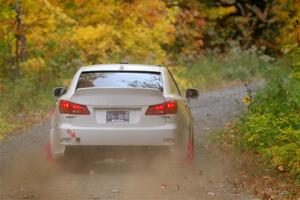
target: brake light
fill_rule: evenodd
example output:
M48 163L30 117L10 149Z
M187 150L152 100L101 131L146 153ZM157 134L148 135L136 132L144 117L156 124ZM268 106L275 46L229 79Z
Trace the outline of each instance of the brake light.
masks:
M162 104L153 105L149 106L145 114L146 115L159 115L172 114L176 114L178 109L177 106L177 102L175 101L169 101Z
M59 109L60 113L67 114L84 115L89 115L90 113L86 105L77 104L69 101L64 100L60 100L59 105Z

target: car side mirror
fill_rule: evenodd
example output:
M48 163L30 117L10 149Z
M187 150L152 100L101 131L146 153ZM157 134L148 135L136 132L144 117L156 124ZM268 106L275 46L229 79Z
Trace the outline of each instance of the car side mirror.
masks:
M67 89L63 87L55 87L57 88L53 88L52 93L54 97L58 98L63 95L67 92Z
M186 90L185 97L188 99L193 99L198 97L199 95L199 90L195 88L189 88Z

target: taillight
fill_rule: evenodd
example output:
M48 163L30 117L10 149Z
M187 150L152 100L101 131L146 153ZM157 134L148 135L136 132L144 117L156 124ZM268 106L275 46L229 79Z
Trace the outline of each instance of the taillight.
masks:
M162 104L153 105L149 106L145 114L146 115L159 115L172 114L176 114L178 109L176 101L169 101Z
M60 113L67 114L84 115L89 115L90 113L87 107L87 106L79 104L74 103L69 101L64 100L60 100L59 105L59 109Z

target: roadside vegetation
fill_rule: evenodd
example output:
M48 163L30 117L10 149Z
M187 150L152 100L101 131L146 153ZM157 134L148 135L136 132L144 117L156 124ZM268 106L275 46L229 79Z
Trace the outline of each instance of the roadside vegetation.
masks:
M175 78L178 82L183 92L187 88L196 87L203 91L218 89L226 87L244 84L256 80L262 79L262 75L269 69L271 69L273 65L272 61L274 58L265 54L254 46L250 49L244 50L237 46L231 46L226 55L222 54L207 52L196 61L178 60L176 66L172 66L168 68L174 73Z
M246 1L242 0L179 0L175 1L147 0L98 1L76 0L0 0L0 141L10 132L46 117L53 108L55 101L51 96L51 89L55 86L67 86L73 74L79 66L101 63L116 63L126 60L132 63L161 64L169 67L183 89L190 87L197 87L204 90L261 79L265 79L265 88L257 93L249 106L249 110L226 136L231 136L231 142L238 145L240 149L255 151L274 168L279 167L299 182L300 176L300 82L300 49L300 2L295 0Z
M268 76L266 87L258 93L254 100L249 112L242 121L241 128L241 147L244 149L249 149L254 150L261 154L264 159L269 161L273 168L276 168L280 171L290 173L300 185L300 100L300 81L298 72L299 64L294 64L292 68L286 70L278 69L277 74Z
M256 93L256 95L250 100L248 112L235 124L226 129L223 135L226 143L236 145L240 150L254 152L260 155L261 161L269 168L284 174L289 174L300 186L300 97L300 82L299 71L300 67L299 62L299 48L295 48L280 62L276 63L272 69L265 74L264 78L266 82L264 88Z
M294 9L298 9L296 18L290 17L292 24L281 29L285 36L282 41L281 48L281 56L277 57L272 67L267 69L262 75L265 81L265 87L261 90L257 92L255 96L249 98L249 111L235 124L228 129L225 129L224 135L225 141L233 144L243 151L253 152L259 155L261 161L264 165L273 170L285 175L288 175L300 186L300 125L300 73L300 50L299 45L300 39L298 23L300 18L299 8L296 3Z

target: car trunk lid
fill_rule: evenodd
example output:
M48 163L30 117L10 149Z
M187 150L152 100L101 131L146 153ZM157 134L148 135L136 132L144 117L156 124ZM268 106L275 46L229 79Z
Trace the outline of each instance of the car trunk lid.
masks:
M79 104L86 105L90 111L90 115L81 116L77 116L71 119L71 124L78 126L102 126L106 127L117 126L153 126L165 124L165 119L161 116L146 116L145 113L149 106L150 105L164 103L165 101L163 94L159 89L149 88L78 88L71 99L71 101Z

